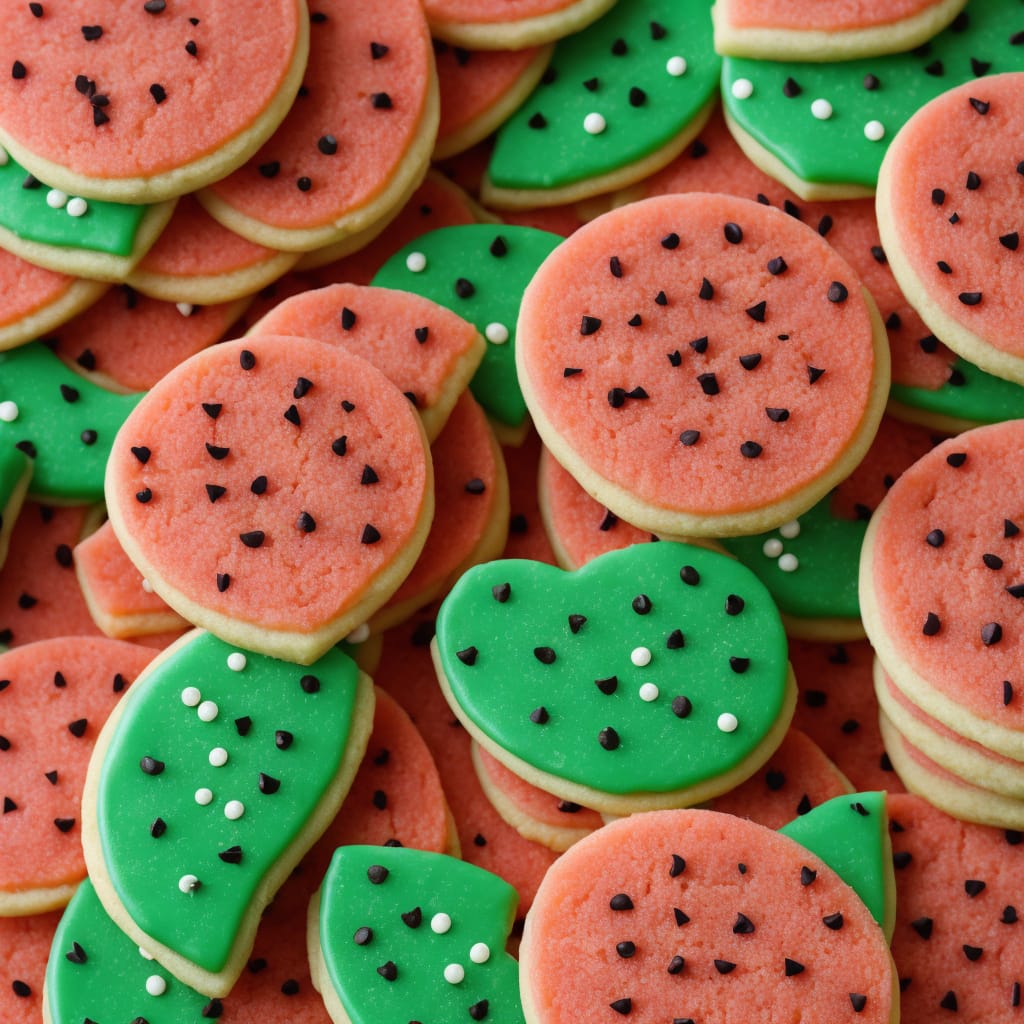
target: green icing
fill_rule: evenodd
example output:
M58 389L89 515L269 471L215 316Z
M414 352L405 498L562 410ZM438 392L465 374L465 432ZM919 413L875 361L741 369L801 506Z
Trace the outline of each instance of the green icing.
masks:
M0 164L0 226L25 241L67 248L73 248L126 257L132 253L138 229L149 207L89 199L86 213L78 217L70 216L65 208L53 209L47 203L48 186L41 184L32 188L23 187L26 180L35 181L21 165L8 155L6 162Z
M1024 417L1024 389L1018 384L989 374L958 356L954 362L952 377L936 390L893 383L890 390L890 397L907 406L931 413L970 421L981 425Z
M716 94L722 59L713 51L710 0L631 0L616 4L609 13L579 33L563 39L557 45L545 80L499 130L487 173L491 184L504 189L555 189L609 173L640 160L670 143ZM588 134L583 121L591 112L603 115L607 127L598 134ZM674 56L685 58L685 74L671 75L665 65ZM544 127L531 127L538 114L544 119ZM652 21L665 30L662 36L651 28ZM584 82L597 82L595 89L588 89Z
M941 93L976 77L971 58L983 62L986 73L1024 70L1024 47L1011 45L1011 36L1024 26L1019 0L973 0L965 9L967 29L948 28L923 47L909 52L836 63L773 62L727 57L722 70L722 92L725 109L738 125L803 181L824 184L853 184L874 190L887 145L914 112ZM811 103L821 97L832 103L833 116L820 121L811 114ZM886 129L882 141L870 141L863 132L866 123L878 119ZM738 100L731 90L739 78L753 83L753 95ZM786 97L782 86L791 77L801 89L799 95ZM866 75L874 75L880 84L874 90L864 88Z
M320 891L320 943L326 971L351 1024L405 1024L410 1021L471 1021L478 1018L512 1024L524 1021L519 995L518 964L504 949L513 921L518 894L507 882L480 868L448 856L411 849L350 846L337 849ZM452 922L448 932L436 933L431 926L433 916L446 913ZM444 969L454 963L464 969L464 980L454 984L445 979ZM490 954L483 964L472 961L469 950L478 943L486 944ZM368 876L369 869L386 868L386 878L375 884ZM395 968L394 980L385 979L377 970L390 962ZM369 928L373 934L363 945L354 940L360 928ZM418 909L419 923L408 915Z
M787 697L787 642L772 596L747 568L726 556L688 545L662 542L638 545L603 555L573 573L527 560L498 561L473 568L462 577L442 605L437 621L437 656L461 713L487 736L520 759L552 775L613 795L666 792L694 785L731 770L752 753L776 721ZM721 732L717 723L722 713L735 714L740 726L733 732ZM598 737L609 726L619 735L618 749L605 749ZM637 648L648 648L652 658L646 667L635 666L631 654ZM687 697L693 707L684 718L672 711L675 697ZM701 576L697 585L686 585L680 575L683 566L693 566ZM728 595L738 595L745 602L739 615L726 613ZM654 683L660 693L651 703L638 696L642 684ZM632 605L639 594L649 597L651 609L642 615ZM615 692L606 695L594 682L617 677ZM546 665L534 651L551 647L556 661ZM456 653L476 647L475 664L465 664ZM491 589L509 583L509 599L499 602ZM530 717L537 707L546 709L548 720L538 725ZM744 671L734 671L730 658L750 659ZM574 632L569 618L584 615L587 620ZM670 638L681 630L684 646Z
M515 363L515 333L522 293L539 266L563 239L557 235L527 226L474 224L442 228L423 235L400 250L382 266L371 284L414 292L448 308L476 326L486 339L488 325L501 324L509 331L508 340L498 344L488 341L486 352L469 387L487 413L502 424L518 426L524 422L528 413L518 382ZM407 267L407 257L418 252L426 258L426 267L417 273ZM470 282L472 294L463 286L461 296L456 285L461 280Z
M64 503L90 503L102 500L105 468L116 432L142 396L115 394L98 386L70 370L45 345L36 342L0 353L0 402L14 401L18 414L11 423L0 418L0 449L18 446L33 459L32 497ZM70 390L66 399L60 387Z
M309 669L246 651L247 664L240 673L228 668L227 655L238 650L208 633L199 633L132 685L103 763L96 800L96 817L107 873L129 916L143 932L212 973L222 969L258 885L318 807L338 771L352 723L359 671L349 658L334 648ZM198 687L203 701L214 701L219 709L214 721L202 721L196 707L186 706L182 694L188 686ZM166 765L160 774L145 774L139 763L147 755ZM194 874L202 885L190 894L179 890L180 878ZM224 812L228 801L242 801L245 814L231 821ZM217 855L237 845L242 849L241 863L227 863ZM215 747L228 751L228 763L215 768L208 758ZM277 792L261 792L260 772L280 782ZM194 798L201 786L213 791L213 801L203 807ZM274 740L278 729L292 733L293 741L282 750ZM308 675L320 681L317 692L307 692L299 682ZM159 817L167 826L162 835L152 836L151 825ZM243 736L236 721L248 717L252 722Z
M894 910L893 902L895 889L884 792L866 792L835 797L782 827L779 831L802 845L824 861L853 888L879 924L890 936Z
M103 1024L144 1020L151 1024L203 1024L216 1009L209 999L177 980L155 962L142 956L137 945L122 932L106 913L90 881L86 879L79 887L64 913L56 931L46 973L46 989L50 1020L57 1024L78 1024L86 1020ZM147 993L147 979L160 978L167 988L161 995ZM76 952L75 943L81 948L85 960Z
M803 619L822 618L859 618L858 578L861 547L867 527L867 522L836 518L830 511L831 494L797 519L799 534L794 538L784 538L778 530L752 536L722 539L719 543L754 572L767 588L784 614ZM799 566L792 572L780 567L779 557L769 557L764 551L765 542L778 539L783 545L783 552L796 556Z

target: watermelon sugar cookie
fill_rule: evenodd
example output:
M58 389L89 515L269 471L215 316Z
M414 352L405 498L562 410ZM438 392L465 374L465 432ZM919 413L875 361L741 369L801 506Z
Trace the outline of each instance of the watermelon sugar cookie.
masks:
M712 9L715 26L715 47L718 53L777 61L789 60L822 62L867 57L913 49L941 31L961 13L967 0L898 0L884 4L848 3L831 0L781 6L764 0L717 0Z
M712 28L708 0L634 0L619 4L585 30L560 42L542 81L513 116L499 129L480 195L486 206L512 209L564 204L630 185L663 167L693 138L707 118L717 95L721 61L711 45Z
M1005 756L1024 762L1024 704L1020 681L1021 601L1020 523L1024 520L1018 495L1024 475L1024 422L1017 420L973 430L943 442L902 474L874 514L865 539L860 568L860 603L867 633L889 678L914 704L961 735Z
M61 917L60 911L25 917L0 917L0 1012L5 1020L25 1024L39 1021L42 1013L44 979L54 933Z
M753 575L735 561L702 548L662 541L604 554L573 574L540 563L512 560L492 562L468 571L441 605L433 651L438 677L450 705L475 740L519 776L563 799L610 814L695 804L732 788L755 772L779 745L792 715L795 692L782 625L772 599Z
M954 88L923 107L900 131L891 144L879 178L877 205L881 238L897 281L933 332L957 353L988 372L1024 385L1024 348L1014 327L1020 316L1019 304L1024 285L1024 254L1019 255L1021 174L1024 167L1019 144L1024 127L1024 72L994 76Z
M778 210L729 196L692 193L653 198L611 211L586 225L561 244L533 278L523 299L518 328L517 362L523 395L546 446L594 498L642 530L679 536L725 536L770 530L806 511L854 469L875 435L890 384L888 349L877 309L855 273L816 232Z
M82 12L57 5L44 6L40 16L29 5L9 3L2 49L3 65L14 69L0 90L0 140L33 175L66 192L130 203L150 202L183 194L220 178L245 161L277 127L294 101L307 62L309 21L304 0L264 0L247 6L244 18L233 7L208 0L197 0L185 10L166 4L136 4L128 8L115 0L103 0L90 6L86 26Z
M102 726L123 693L152 658L152 650L105 638L76 636L51 639L21 646L0 654L0 763L3 771L0 786L0 916L36 914L65 905L86 872L82 851L81 799L88 763Z
M156 592L183 617L247 648L308 664L366 620L399 586L425 543L433 511L432 469L421 424L411 403L377 368L339 345L277 335L257 335L204 350L165 376L119 432L108 467L106 490L110 518L121 544Z
M392 0L384 5L368 5L357 0L311 0L310 57L295 104L273 136L238 170L207 187L198 197L210 213L225 226L259 244L291 251L306 251L330 245L363 230L400 208L426 172L439 121L437 83L426 20L418 0Z
M526 922L520 962L523 1003L528 1024L561 1024L582 1019L613 1022L622 1018L719 1024L741 1019L801 1020L809 1024L899 1020L896 980L885 934L863 900L878 899L886 873L891 883L884 803L866 794L839 798L800 819L801 834L791 837L744 819L707 810L666 810L637 815L602 828L566 852L547 874ZM856 859L874 866L870 878L855 881L849 870ZM807 841L831 833L825 852ZM554 950L571 950L571 970Z
M157 658L108 721L96 745L83 798L83 841L89 873L106 910L120 927L177 978L210 996L224 996L246 963L261 911L336 813L361 761L372 726L373 693L370 682L344 653L333 649L309 669L231 646L203 631L193 631Z

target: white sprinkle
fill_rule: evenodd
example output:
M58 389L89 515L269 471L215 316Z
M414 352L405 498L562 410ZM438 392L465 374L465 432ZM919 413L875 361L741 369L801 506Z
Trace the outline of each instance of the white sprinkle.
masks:
M154 959L152 955L146 950L142 946L138 946L138 951L141 956L148 961L150 961Z
M12 400L0 401L0 421L8 423L16 421L19 415L19 409L16 403Z
M225 816L230 820L236 820L242 817L245 811L244 805L241 801L235 800L231 800L225 805L224 812Z
M742 100L750 98L754 91L753 83L749 79L743 78L739 78L732 83L731 90L732 95L735 99Z
M630 659L633 665L637 667L645 667L650 664L652 657L650 649L646 647L637 647L630 653Z
M185 874L179 879L178 886L179 890L184 894L188 894L194 891L200 885L198 877L193 874Z
M779 532L784 539L793 539L800 535L801 529L800 524L798 520L792 520L779 527Z
M407 256L406 261L406 266L408 270L414 273L420 273L426 268L427 264L426 256L422 252L414 251Z
M597 135L603 133L607 126L604 116L597 112L591 112L586 115L583 122L583 127L586 132L591 135Z
M734 732L737 728L739 723L737 718L734 714L726 712L719 715L717 722L717 726L720 731L728 733Z
M49 190L46 197L46 203L52 209L61 209L68 203L68 194L56 188Z
M881 121L877 120L871 120L864 125L864 135L870 141L879 141L883 139L885 135L885 128Z
M469 952L469 957L473 963L480 964L487 962L490 957L490 948L486 943L478 942L473 945Z
M641 700L648 703L657 700L660 694L658 686L650 681L641 685L639 689L639 695Z
M684 57L676 55L670 58L666 64L666 70L669 75L675 77L679 77L685 74L687 69L687 63Z
M211 789L205 787L201 787L195 791L195 802L201 806L207 806L212 802L214 795Z
M4 147L0 146L0 166L5 166L8 162L9 157L7 152Z
M509 338L509 330L504 324L497 322L492 322L487 325L485 329L485 336L487 340L493 344L498 345L506 343Z
M208 758L210 765L214 767L220 767L226 764L229 756L227 750L222 747L215 747L210 752Z
M85 199L78 197L74 197L69 200L65 208L69 216L76 218L83 216L88 210L88 205Z
M151 975L146 980L145 986L147 993L151 996L161 996L166 992L167 986L165 979L158 975Z
M247 657L241 652L235 651L228 655L227 660L227 665L229 669L235 672L240 672L244 670L247 664Z
M433 915L430 922L430 926L432 931L437 934L445 934L450 930L452 922L450 916L446 913L440 912Z
M153 589L147 578L143 577L141 580L141 587L144 592L148 593L152 593Z
M201 702L201 692L196 686L188 686L182 690L181 697L182 703L186 706L191 707L195 707Z
M443 973L446 981L450 984L456 985L462 982L465 977L465 970L460 964L453 963L446 966Z
M779 569L787 573L795 571L799 566L798 557L791 553L786 553L780 557L778 563Z
M833 109L831 103L827 100L823 98L818 98L813 101L811 105L811 112L814 117L819 120L827 120L832 117Z
M219 713L218 705L214 701L207 700L198 705L197 712L198 716L202 722L211 722L216 719Z
M368 623L363 623L346 636L346 642L357 645L365 642L370 636L370 628Z
M778 558L782 553L783 549L783 545L781 540L777 538L769 538L763 543L762 548L763 554L769 558Z
M184 317L190 317L194 311L195 307L193 304L185 302L179 302L175 304L177 311Z

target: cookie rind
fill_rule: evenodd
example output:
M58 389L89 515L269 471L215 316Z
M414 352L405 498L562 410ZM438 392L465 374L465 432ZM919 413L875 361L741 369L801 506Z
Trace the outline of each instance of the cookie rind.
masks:
M502 19L498 8L493 9L493 16L483 21L445 17L443 5L428 0L424 3L432 36L451 44L471 49L517 49L544 44L581 31L611 8L617 0L560 0L542 5L551 9L509 20Z

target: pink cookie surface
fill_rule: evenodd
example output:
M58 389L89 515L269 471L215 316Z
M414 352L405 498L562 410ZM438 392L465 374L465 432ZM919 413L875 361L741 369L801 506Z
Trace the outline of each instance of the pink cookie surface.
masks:
M0 918L0 1017L10 1024L35 1024L42 1019L42 998L45 973L54 933L60 918L59 911L45 914L22 917Z

